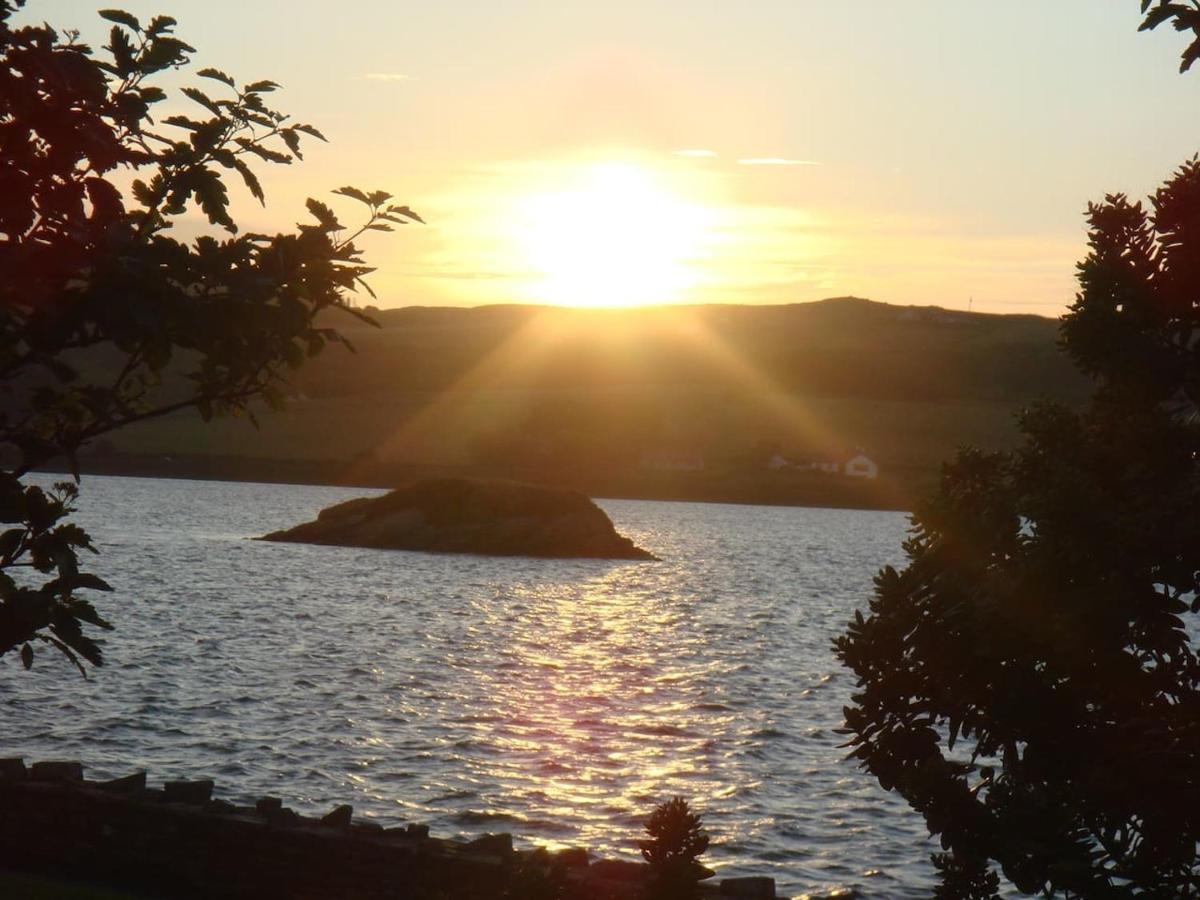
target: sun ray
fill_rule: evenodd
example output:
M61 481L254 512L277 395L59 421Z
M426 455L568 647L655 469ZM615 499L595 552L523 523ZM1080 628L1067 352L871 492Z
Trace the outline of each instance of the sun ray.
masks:
M681 328L686 337L703 350L709 362L729 375L746 389L748 396L786 429L804 438L812 451L834 459L845 450L845 439L818 418L800 396L775 380L734 347L708 321L689 310ZM908 500L886 484L878 484L883 496L902 509Z
M459 407L465 400L500 383L514 383L534 376L563 334L561 324L555 320L552 310L541 310L532 314L498 345L480 359L450 385L439 392L419 411L398 424L375 448L375 452L388 459L406 458L411 447L420 445L431 432L446 429L448 420L459 414ZM344 475L351 479L367 470L368 463L352 463Z

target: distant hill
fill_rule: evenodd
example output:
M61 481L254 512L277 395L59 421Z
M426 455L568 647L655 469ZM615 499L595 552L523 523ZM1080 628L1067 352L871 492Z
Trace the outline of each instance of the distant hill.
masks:
M850 297L793 305L652 307L629 310L588 310L522 306L462 308L413 307L373 312L383 329L367 329L354 322L339 323L363 352L356 360L329 353L301 372L296 381L309 395L352 394L444 387L457 381L508 342L524 340L525 364L490 373L494 386L601 388L624 386L737 385L740 377L729 364L733 356L777 387L816 396L906 400L1023 399L1049 390L1074 395L1084 388L1055 347L1057 322L1039 316L974 314L931 307L901 307Z
M1076 404L1089 387L1056 348L1057 322L1038 316L967 313L931 307L900 307L849 297L795 305L652 307L629 310L586 310L525 306L367 310L382 327L371 328L342 313L327 320L349 339L357 353L332 347L295 374L287 409L264 416L261 432L228 420L206 428L192 414L119 432L105 449L131 453L181 453L321 462L333 480L411 467L524 476L652 494L654 482L685 477L653 473L659 459L701 460L706 479L755 481L773 454L792 459L844 458L859 447L880 464L882 474L911 486L930 477L941 461L963 442L998 447L1012 442L1014 410L1040 397ZM767 484L754 487L756 498L771 494Z

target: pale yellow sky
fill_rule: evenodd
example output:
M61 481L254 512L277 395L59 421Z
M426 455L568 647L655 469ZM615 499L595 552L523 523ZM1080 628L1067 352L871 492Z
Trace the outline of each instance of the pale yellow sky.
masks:
M1182 38L1171 33L1137 34L1138 0L912 0L701 2L697 0L610 0L604 3L476 2L374 2L138 0L123 6L144 19L163 12L179 18L178 35L197 47L196 66L216 65L244 81L270 77L284 84L277 105L325 131L332 143L310 149L303 164L266 173L268 208L238 199L240 222L257 230L288 227L303 216L303 199L346 184L390 190L430 223L371 238L366 251L379 270L371 280L382 306L501 303L798 302L851 293L886 302L1058 315L1074 296L1074 265L1083 253L1085 204L1113 190L1143 195L1200 146L1200 76L1176 74ZM81 30L92 43L104 43L92 2L32 0L23 16Z

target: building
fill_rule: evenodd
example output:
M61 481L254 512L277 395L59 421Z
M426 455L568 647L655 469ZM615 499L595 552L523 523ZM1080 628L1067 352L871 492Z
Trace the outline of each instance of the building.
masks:
M878 477L878 465L861 451L859 453L847 461L844 466L844 474L848 477L874 479Z

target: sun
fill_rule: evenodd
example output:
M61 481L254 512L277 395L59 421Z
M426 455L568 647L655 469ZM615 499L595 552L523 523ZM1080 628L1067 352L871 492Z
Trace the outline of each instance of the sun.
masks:
M559 188L527 195L519 201L512 221L513 235L530 274L524 292L539 302L576 307L620 307L678 302L703 279L703 264L710 235L712 214L703 204L689 202L671 191L666 178L647 167L625 162L592 164L578 171Z

